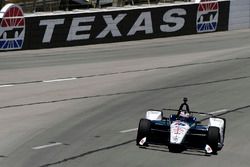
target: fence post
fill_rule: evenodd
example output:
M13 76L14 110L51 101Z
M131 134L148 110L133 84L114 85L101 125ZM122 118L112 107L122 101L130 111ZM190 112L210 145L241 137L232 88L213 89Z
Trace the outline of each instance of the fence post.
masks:
M4 0L1 0L0 3L0 11L1 9L4 5Z
M36 0L33 0L33 13L36 12Z
M123 0L113 0L113 6L118 7L122 7L123 5Z

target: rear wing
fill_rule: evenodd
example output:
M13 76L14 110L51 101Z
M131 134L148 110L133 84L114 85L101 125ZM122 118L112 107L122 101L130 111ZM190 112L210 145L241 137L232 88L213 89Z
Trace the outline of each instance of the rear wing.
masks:
M190 113L195 114L196 114L203 116L207 116L209 117L222 118L218 116L220 115L216 115L214 112L213 114L211 113L202 112L196 111L190 111ZM161 112L168 111L174 111L178 112L180 110L169 108L164 108L160 110L158 109L150 109L147 111L157 111Z
M204 112L190 111L190 113L202 115L210 116L211 117L215 117L215 115L208 113ZM164 108L163 107L162 111L174 111L178 112L180 110L174 109L166 108L168 109Z

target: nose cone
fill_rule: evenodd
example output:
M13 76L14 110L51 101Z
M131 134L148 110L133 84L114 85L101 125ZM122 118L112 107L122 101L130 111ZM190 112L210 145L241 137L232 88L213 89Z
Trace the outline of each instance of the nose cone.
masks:
M181 144L187 133L190 128L190 127L187 123L179 121L176 121L171 124L170 135L170 143L173 144Z

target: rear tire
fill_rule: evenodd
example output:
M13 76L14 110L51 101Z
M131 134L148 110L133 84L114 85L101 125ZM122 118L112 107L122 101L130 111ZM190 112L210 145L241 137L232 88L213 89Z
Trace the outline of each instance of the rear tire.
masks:
M139 145L140 141L145 137L146 137L148 142L149 139L151 130L151 124L150 120L145 119L141 119L139 123L138 132L137 130L137 135L136 144ZM144 144L146 147L147 143L146 145L147 142Z
M207 140L207 144L211 147L213 151L213 152L211 153L216 154L218 150L218 144L220 140L220 135L219 128L217 127L209 127L208 130Z

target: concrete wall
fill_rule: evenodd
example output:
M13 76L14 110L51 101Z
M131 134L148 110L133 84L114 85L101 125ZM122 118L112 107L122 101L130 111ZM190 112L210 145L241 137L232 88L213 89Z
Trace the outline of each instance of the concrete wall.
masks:
M250 28L250 0L231 0L230 5L229 22L229 30L243 29Z
M90 44L108 43L147 39L178 36L221 31L228 31L230 1L226 0L217 2L215 1L202 3L184 3L169 5L170 4L162 5L141 6L130 8L116 8L108 10L84 10L68 12L61 12L25 15L21 17L18 15L10 16L10 13L14 13L18 8L21 14L21 8L13 4L6 5L1 11L0 20L0 51L24 49L36 49L85 45ZM12 25L12 20L21 20Z

